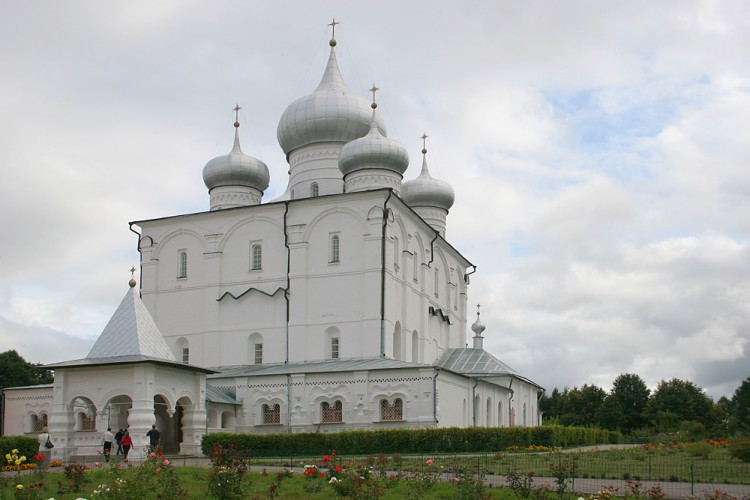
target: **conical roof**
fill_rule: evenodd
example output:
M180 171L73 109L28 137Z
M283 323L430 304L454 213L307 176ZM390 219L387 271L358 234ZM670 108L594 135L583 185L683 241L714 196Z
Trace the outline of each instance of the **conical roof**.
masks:
M135 287L131 286L87 356L87 358L106 358L128 356L142 356L148 358L176 362L174 355L168 347L162 335L146 307L141 300Z

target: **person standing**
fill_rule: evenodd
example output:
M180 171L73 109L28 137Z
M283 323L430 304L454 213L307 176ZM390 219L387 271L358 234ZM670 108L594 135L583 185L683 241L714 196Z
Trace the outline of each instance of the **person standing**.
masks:
M124 462L128 464L128 454L133 444L132 438L130 437L129 430L125 429L121 440L122 448L123 448Z
M44 457L39 464L41 469L47 469L50 463L52 443L50 437L47 427L44 427L42 431L38 436L38 454Z
M152 430L148 431L146 435L149 439L150 447L150 451L153 452L157 450L159 446L160 442L160 432L157 430L156 425L152 425Z
M118 432L114 435L115 441L117 445L116 455L118 455L123 454L123 450L121 441L123 436L123 429L118 429Z
M109 462L110 458L112 445L114 440L114 436L112 432L111 433L111 428L108 427L106 431L103 433L102 437L103 453L105 457L105 461Z

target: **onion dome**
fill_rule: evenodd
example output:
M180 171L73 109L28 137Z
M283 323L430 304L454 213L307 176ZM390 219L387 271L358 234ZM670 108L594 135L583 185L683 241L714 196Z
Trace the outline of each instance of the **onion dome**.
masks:
M223 155L210 160L203 169L203 180L211 195L211 210L255 204L259 203L263 192L269 185L270 177L268 168L265 163L242 152L240 145L238 129L240 125L238 121L235 121L235 136L233 148L229 154ZM239 111L239 105L234 111Z
M436 207L447 211L451 208L455 200L453 188L446 182L432 177L429 173L426 158L427 149L422 148L423 158L421 173L417 178L403 183L401 196L404 202L411 207Z
M373 110L370 128L369 132L363 137L354 140L345 144L340 153L338 165L340 170L346 179L347 174L359 170L370 169L389 170L402 176L408 167L409 159L407 151L399 141L387 137L380 132L377 123L377 114L376 110L377 104L373 102L371 106Z
M335 51L336 40L332 38L329 43L331 47L329 59L323 76L317 88L313 93L298 99L288 106L281 117L277 131L277 138L282 149L287 156L295 149L311 144L323 142L335 142L346 143L366 135L370 127L370 113L368 102L363 98L349 93L345 85L338 66ZM382 120L378 120L377 126L385 136L386 129Z
M483 339L482 334L486 328L484 324L480 320L479 304L477 307L477 320L472 324L471 328L475 335L473 339L473 349L483 349Z

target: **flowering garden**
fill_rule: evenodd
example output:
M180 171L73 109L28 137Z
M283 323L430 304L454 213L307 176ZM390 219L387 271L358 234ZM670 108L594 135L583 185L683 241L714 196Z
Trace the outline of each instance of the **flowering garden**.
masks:
M173 499L204 498L229 499L258 498L408 498L532 498L606 499L613 496L654 499L687 497L714 500L750 499L750 458L736 452L736 442L720 441L682 442L676 434L642 446L573 452L536 445L510 445L494 453L434 454L376 454L368 456L344 456L332 450L316 457L252 457L232 445L215 445L206 458L167 457L158 452L149 454L142 462L125 465L116 456L109 464L92 458L84 463L52 463L50 469L43 471L37 465L42 457L25 454L16 447L6 453L0 485L0 499L147 499L156 498Z

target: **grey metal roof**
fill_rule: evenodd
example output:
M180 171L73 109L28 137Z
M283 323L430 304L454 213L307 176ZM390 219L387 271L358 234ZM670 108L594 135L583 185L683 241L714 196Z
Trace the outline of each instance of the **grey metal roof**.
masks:
M214 387L207 384L206 387L206 399L208 402L221 403L236 405L242 405L242 403L237 400L231 395L220 389Z
M285 364L249 365L226 367L217 367L213 369L217 372L209 378L219 378L249 376L256 376L279 375L299 373L315 373L338 372L396 369L413 368L430 368L430 365L402 361L386 358L349 358Z
M483 349L463 348L448 349L437 361L436 365L443 369L449 370L456 373L467 375L480 375L489 376L512 375L518 375L518 373Z
M168 347L162 335L146 307L141 300L135 287L131 287L114 313L89 353L86 358L105 358L137 355L155 359L176 362L174 355Z
M97 358L90 357L44 365L45 368L55 369L58 368L84 367L89 367L120 364L129 364L149 362L172 367L209 373L214 373L213 370L169 360L136 354L121 356L113 356Z

